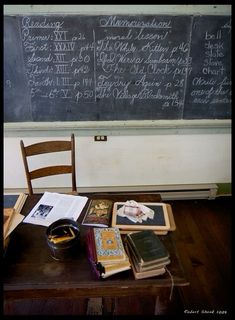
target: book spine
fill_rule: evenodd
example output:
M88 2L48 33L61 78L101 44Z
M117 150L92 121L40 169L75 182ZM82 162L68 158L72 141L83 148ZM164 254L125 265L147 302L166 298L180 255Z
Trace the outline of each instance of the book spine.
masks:
M99 279L101 278L101 276L99 268L97 268L97 262L95 253L94 248L94 242L92 234L93 232L92 230L88 230L88 231L86 235L86 241L87 257L89 262L91 266L91 268L96 278Z
M130 248L134 254L136 259L140 264L144 262L139 253L137 249L133 240L132 239L131 234L127 234L127 242L130 247Z

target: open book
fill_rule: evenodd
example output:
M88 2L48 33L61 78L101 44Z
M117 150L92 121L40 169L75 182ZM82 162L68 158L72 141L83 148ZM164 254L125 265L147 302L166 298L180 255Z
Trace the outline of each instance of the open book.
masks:
M18 194L20 195L4 195L4 216L3 227L4 233L3 232L4 241L4 247L5 249L9 240L9 236L11 233L18 225L24 219L24 215L20 214L21 211L24 205L27 198L27 195L23 193Z
M7 236L10 226L12 220L15 212L15 209L13 208L4 208L4 222L3 220L4 225L2 226L4 226L3 231L4 231L3 235L4 237L4 241L7 237Z
M69 195L57 193L45 192L37 204L33 208L23 221L23 222L28 223L36 224L37 225L48 226L57 220L64 218L68 218L72 219L76 221L81 213L88 199L86 196Z

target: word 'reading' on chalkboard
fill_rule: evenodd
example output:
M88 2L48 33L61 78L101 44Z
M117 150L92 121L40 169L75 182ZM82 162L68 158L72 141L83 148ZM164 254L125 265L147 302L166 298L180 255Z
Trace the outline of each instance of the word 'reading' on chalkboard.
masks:
M122 16L48 15L42 16L4 16L4 122L51 121L86 121L131 120L184 119L227 119L231 117L231 16L172 16L168 15L154 16L135 15L131 16Z

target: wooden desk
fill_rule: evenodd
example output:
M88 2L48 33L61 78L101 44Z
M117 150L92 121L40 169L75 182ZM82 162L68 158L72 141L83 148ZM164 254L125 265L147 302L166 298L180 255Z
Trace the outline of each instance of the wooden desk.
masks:
M9 299L36 298L43 298L68 297L72 298L85 297L114 297L140 295L148 295L161 296L165 288L165 293L164 297L169 296L172 281L167 273L161 276L147 279L135 280L131 270L120 273L104 280L96 280L87 259L83 235L87 227L82 226L81 231L81 247L76 257L71 258L69 261L61 262L56 261L51 258L45 235L46 227L30 224L21 223L12 234L10 243L4 259L4 297L5 301ZM168 268L172 275L174 280L174 286L184 286L189 284L185 278L176 248L176 244L172 232L165 236L160 237L168 249L171 257L171 263ZM121 194L117 195L113 194L83 194L93 198L109 198L115 201L124 201L131 199L141 202L156 202L161 201L160 196L155 194ZM28 197L21 214L27 215L33 207L40 200L41 195L33 195ZM84 215L88 204L88 202L78 220L80 223Z

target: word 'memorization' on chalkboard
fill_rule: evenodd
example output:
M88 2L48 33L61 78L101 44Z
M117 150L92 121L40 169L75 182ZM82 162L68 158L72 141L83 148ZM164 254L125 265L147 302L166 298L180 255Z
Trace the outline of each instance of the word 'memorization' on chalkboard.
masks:
M4 122L45 121L82 121L127 120L186 119L227 119L231 117L231 16L172 16L168 15L154 16L135 15L131 16L115 16L50 15L38 16L4 16Z

